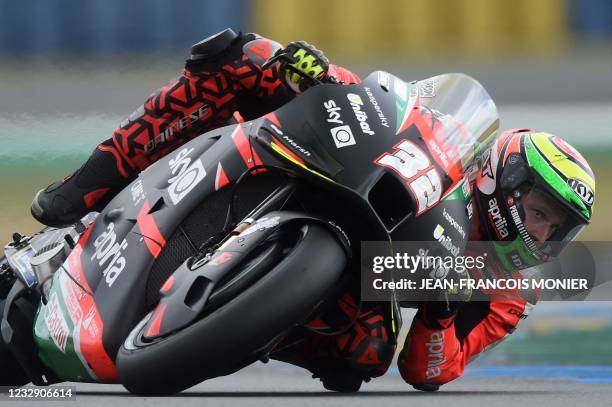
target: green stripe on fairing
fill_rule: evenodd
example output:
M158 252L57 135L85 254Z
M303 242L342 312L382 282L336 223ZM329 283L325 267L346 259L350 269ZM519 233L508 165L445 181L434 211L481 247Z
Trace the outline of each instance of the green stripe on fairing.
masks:
M448 200L460 200L466 202L467 202L470 195L466 196L463 191L463 186L466 181L466 178L463 178L463 180L456 184L454 188L444 199L445 201Z
M550 185L554 188L556 192L568 202L580 208L580 212L588 219L590 218L590 212L583 202L567 184L550 166L534 145L530 138L526 137L525 140L525 144L527 155L529 165Z
M60 268L53 277L53 283L49 294L49 298L55 292L70 334L66 344L65 353L58 348L49 333L46 323L46 312L47 306L43 304L38 308L35 319L34 330L34 340L39 350L39 357L43 363L57 374L61 378L66 380L83 381L96 381L89 373L79 357L78 352L75 348L75 324L72 319L65 303L63 291L60 282L62 272ZM76 337L78 338L78 331Z
M414 84L408 83L402 81L405 85L406 93L403 99L397 95L395 87L395 81L401 81L400 79L390 75L391 80L393 80L393 91L395 95L396 103L396 110L397 114L396 119L396 127L395 131L398 132L400 127L403 123L404 115L405 115L409 105L409 102L411 102L410 94Z

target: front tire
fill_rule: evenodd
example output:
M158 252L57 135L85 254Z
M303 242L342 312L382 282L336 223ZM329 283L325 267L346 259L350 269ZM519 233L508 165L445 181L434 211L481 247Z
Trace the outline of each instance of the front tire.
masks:
M285 256L260 279L228 302L188 327L161 339L144 346L136 339L146 322L147 317L130 334L120 349L117 358L117 367L121 383L131 392L142 395L168 395L184 390L207 379L228 374L257 359L257 352L263 349L282 333L307 318L340 278L347 264L347 257L338 239L324 226L310 222L299 229L300 236Z

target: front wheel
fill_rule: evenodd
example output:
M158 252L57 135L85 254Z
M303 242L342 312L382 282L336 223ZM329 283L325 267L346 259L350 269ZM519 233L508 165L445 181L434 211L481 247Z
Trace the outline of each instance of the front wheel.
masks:
M228 374L257 359L257 352L264 348L286 330L304 321L313 311L340 278L347 265L347 257L340 243L330 230L320 224L308 223L294 231L296 238L283 239L289 247L284 248L283 255L262 277L228 301L191 325L168 336L149 343L143 343L139 339L148 317L143 320L132 332L121 347L117 356L117 367L121 383L131 392L143 395L163 395L176 393L210 378Z

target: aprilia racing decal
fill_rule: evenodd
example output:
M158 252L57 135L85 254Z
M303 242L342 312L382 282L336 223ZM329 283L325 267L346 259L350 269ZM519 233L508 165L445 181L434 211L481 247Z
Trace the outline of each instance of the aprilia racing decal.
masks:
M111 287L124 269L126 265L126 260L123 254L128 245L126 238L122 242L117 242L117 236L115 232L115 224L112 222L108 224L106 231L97 237L93 244L95 248L95 251L91 258L92 261L97 261L99 267L103 268L103 275L108 286Z

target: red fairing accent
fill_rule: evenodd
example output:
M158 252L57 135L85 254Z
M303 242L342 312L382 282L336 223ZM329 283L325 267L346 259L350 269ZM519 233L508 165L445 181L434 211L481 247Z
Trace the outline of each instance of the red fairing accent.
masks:
M237 111L233 113L233 117L236 121L238 123L244 123L245 121L241 114Z
M105 187L107 188L100 188L88 193L83 197L86 207L89 209L93 207L111 188Z
M275 113L273 112L267 113L264 117L269 120L276 125L279 129L282 128L282 127Z
M80 325L80 351L97 378L102 382L117 383L118 377L115 365L105 350L103 342L103 322L93 298L89 295L84 294L82 289L73 282L71 282L70 289L81 294L78 296L79 308L84 312L84 320ZM68 264L71 275L82 287L91 293L91 288L86 279L82 268L81 257L85 245L94 227L90 226L68 258Z
M163 294L167 294L172 287L174 283L175 280L174 275L171 275L162 286L160 290Z
M262 165L262 161L255 150L250 144L248 139L244 132L243 128L239 124L232 134L232 138L236 147L238 150L244 162L248 168L258 165Z
M153 257L157 258L161 252L162 248L166 245L166 241L156 225L154 217L149 213L150 209L150 205L148 200L145 201L137 217L137 222L140 228L141 233L144 239L145 244Z
M305 326L312 329L325 329L329 328L329 325L323 321L320 317L315 317L314 319L308 322Z
M221 162L219 162L217 168L217 170L215 180L215 190L217 191L221 189L229 184L229 180L222 166Z
M442 329L431 329L425 326L421 318L417 315L413 321L405 343L398 359L398 366L402 377L408 384L445 384L457 378L463 374L466 365L475 357L513 332L521 319L525 317L526 302L522 300L514 301L494 301L489 303L489 312L461 341L456 335L456 326L462 322L455 317L453 323Z
M158 335L160 331L161 324L167 305L168 304L164 304L158 306L154 312L154 318L147 331L146 334L147 337L154 337Z

